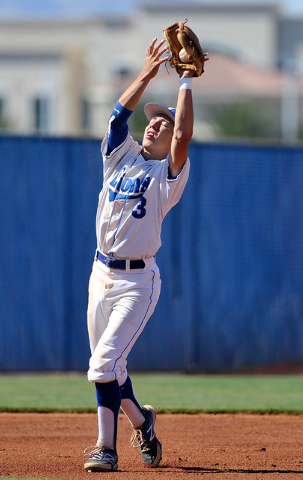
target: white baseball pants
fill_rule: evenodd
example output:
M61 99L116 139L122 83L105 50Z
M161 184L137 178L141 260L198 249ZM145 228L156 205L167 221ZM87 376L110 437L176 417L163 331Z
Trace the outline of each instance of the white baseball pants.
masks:
M127 357L137 339L143 330L154 310L160 295L161 283L160 275L154 257L144 259L145 269L125 270L111 269L102 264L99 260L94 261L89 283L89 295L87 315L88 329L91 352L91 357L89 363L88 378L89 382L110 382L117 379L121 386L127 378Z

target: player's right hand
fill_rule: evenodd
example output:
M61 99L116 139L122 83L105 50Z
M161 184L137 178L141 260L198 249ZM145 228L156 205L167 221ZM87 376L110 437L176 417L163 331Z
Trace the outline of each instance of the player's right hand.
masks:
M159 70L160 65L168 60L170 56L161 57L168 50L167 46L163 47L165 40L161 40L161 41L157 43L157 38L152 40L152 41L146 51L146 55L144 69L143 67L142 73L144 77L150 79L156 76Z

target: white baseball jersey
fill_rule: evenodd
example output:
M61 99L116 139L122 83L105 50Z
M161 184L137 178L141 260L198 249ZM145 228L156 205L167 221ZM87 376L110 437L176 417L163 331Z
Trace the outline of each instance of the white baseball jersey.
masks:
M190 166L188 158L181 172L176 178L168 178L168 157L164 160L145 160L141 153L142 147L129 134L124 142L108 155L106 155L109 131L108 130L101 146L101 150L103 157L103 175L104 181L102 190L99 195L99 200L96 221L97 249L107 256L122 259L140 259L154 256L161 245L161 227L163 219L168 212L180 199L188 179Z

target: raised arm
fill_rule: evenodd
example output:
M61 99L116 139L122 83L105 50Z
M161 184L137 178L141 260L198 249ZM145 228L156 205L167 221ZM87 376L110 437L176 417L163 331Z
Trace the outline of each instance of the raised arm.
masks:
M167 46L163 47L165 40L163 40L158 43L156 37L148 47L146 51L146 55L144 68L136 79L119 98L119 102L121 105L129 110L133 111L137 105L144 91L152 78L156 76L159 70L161 64L168 60L168 56L161 58L161 57L167 50Z
M126 139L128 131L128 119L134 110L150 80L157 74L161 64L166 61L168 57L160 58L163 53L167 50L167 47L161 48L164 42L164 39L156 45L157 39L154 39L146 51L146 55L145 64L143 69L137 78L121 96L115 106L110 118L110 130L108 139L107 154L108 155Z
M188 146L193 134L193 124L194 120L191 84L191 78L194 74L194 72L190 70L185 70L180 73L180 87L178 97L176 110L174 131L172 140L169 161L170 176L173 177L177 176L181 171L188 157Z

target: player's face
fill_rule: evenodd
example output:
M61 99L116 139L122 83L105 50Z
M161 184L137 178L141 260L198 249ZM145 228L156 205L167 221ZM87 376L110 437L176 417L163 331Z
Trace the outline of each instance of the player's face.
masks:
M173 133L174 129L174 125L171 119L163 114L155 116L151 119L145 130L142 144L145 152L149 152L152 158L162 160L166 157L170 150Z

